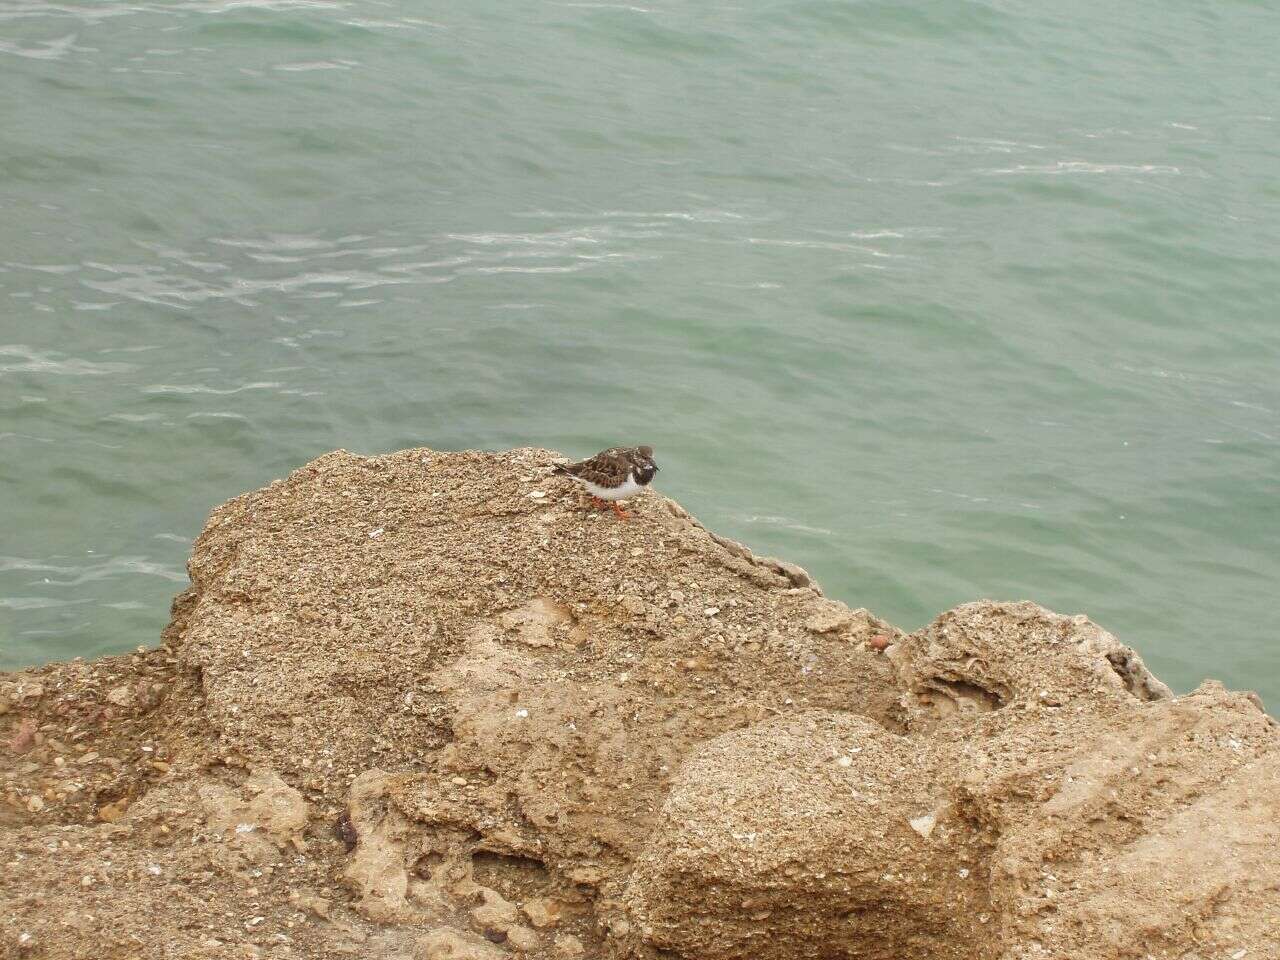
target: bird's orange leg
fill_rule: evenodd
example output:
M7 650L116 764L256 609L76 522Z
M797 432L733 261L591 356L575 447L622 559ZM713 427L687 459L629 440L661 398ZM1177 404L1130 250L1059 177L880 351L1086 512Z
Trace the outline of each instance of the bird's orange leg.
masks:
M618 518L624 521L628 520L629 516L617 501L610 501L610 504Z
M589 505L590 506L596 509L607 509L608 502L591 494L587 494Z

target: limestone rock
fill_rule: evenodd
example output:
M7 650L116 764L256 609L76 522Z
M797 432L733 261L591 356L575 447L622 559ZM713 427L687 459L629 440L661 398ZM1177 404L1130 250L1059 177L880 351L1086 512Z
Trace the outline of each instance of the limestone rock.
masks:
M502 626L522 643L534 647L550 647L556 645L555 630L559 627L567 627L573 623L572 615L566 606L546 597L535 597L520 607L501 616Z
M414 949L414 960L507 960L509 954L505 950L485 941L472 939L454 929L440 928L419 939Z
M358 840L350 862L343 873L343 878L359 897L358 908L368 919L387 922L416 919L417 912L407 899L409 879L404 841L410 824L393 805L387 792L391 778L384 771L374 769L362 774L351 784L347 814Z
M471 916L474 923L481 931L495 930L505 933L510 926L518 923L518 912L516 906L493 890L482 887L481 892L482 904L471 911Z
M632 875L627 895L632 926L644 929L646 944L681 956L711 959L756 956L795 958L830 955L834 944L854 945L872 942L904 951L919 942L973 941L973 917L986 906L982 890L955 884L946 868L963 851L967 838L954 836L950 843L922 844L901 813L927 804L938 775L934 759L913 742L861 717L814 710L791 719L774 720L715 739L685 765L664 806L663 819Z
M230 846L255 863L277 862L287 849L299 843L309 818L309 807L299 791L285 783L274 771L260 769L247 778L238 790L216 783L200 788L199 794L209 829L223 836ZM123 810L114 810L105 816L99 811L102 820L118 819Z
M559 923L562 907L558 901L545 898L534 898L527 901L522 905L521 910L535 928L540 929L546 929L554 927Z
M190 557L191 588L176 599L162 648L105 661L51 665L0 676L0 890L1 945L58 960L89 956L305 956L325 960L491 960L522 955L559 960L898 960L1049 960L1280 956L1280 732L1253 697L1211 683L1176 699L1131 650L1091 621L1024 603L966 603L911 634L823 595L804 571L708 531L676 504L649 494L634 499L630 523L582 507L573 483L550 473L556 454L528 448L500 454L411 450L374 458L336 452L214 510Z

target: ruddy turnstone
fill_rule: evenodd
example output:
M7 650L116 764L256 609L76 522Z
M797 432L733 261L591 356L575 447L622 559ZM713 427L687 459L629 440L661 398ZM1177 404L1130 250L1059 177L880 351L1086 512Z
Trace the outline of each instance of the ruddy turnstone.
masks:
M567 475L582 485L597 506L603 507L605 502L609 503L618 517L625 520L628 516L618 502L640 493L652 480L659 469L653 459L652 447L643 445L634 447L617 447L607 449L586 460L565 465L557 465L553 472Z

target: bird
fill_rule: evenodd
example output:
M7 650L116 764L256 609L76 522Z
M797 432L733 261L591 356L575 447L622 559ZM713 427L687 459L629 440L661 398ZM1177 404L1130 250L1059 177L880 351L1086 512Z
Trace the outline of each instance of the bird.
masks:
M646 445L631 447L611 447L583 461L555 466L553 473L566 475L578 482L589 494L594 504L602 508L607 501L619 519L626 520L628 515L618 502L640 493L653 479L659 469L653 459L653 448Z

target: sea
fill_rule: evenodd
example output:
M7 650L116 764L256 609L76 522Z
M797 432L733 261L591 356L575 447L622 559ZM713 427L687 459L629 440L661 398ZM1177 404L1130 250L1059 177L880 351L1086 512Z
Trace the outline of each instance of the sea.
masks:
M0 668L155 645L209 509L338 447L369 455L416 445L448 450L542 445L579 458L612 444L651 443L662 469L657 485L715 530L808 568L831 596L913 630L965 600L1032 599L1062 613L1085 613L1131 646L1179 693L1213 677L1280 707L1280 10L1275 1L798 0L583 2L568 0L0 0Z

